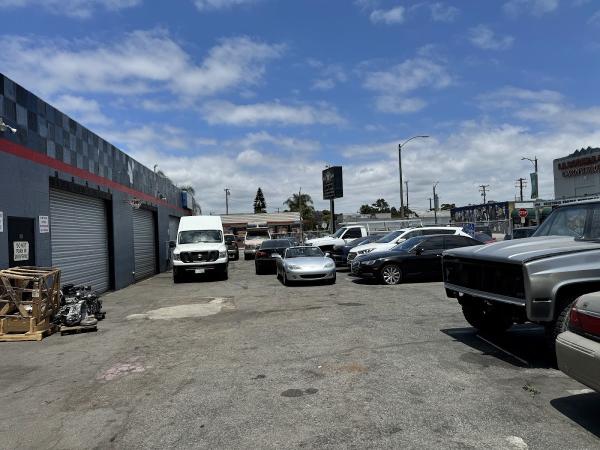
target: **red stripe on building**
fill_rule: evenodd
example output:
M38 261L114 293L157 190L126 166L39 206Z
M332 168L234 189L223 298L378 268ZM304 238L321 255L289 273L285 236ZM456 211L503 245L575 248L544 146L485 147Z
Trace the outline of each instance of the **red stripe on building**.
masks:
M55 159L43 154L41 154L19 144L0 138L0 151L28 160L33 162L89 181L95 184L101 185L130 195L149 202L162 205L181 212L185 214L190 214L190 212L177 206L142 192L100 176Z

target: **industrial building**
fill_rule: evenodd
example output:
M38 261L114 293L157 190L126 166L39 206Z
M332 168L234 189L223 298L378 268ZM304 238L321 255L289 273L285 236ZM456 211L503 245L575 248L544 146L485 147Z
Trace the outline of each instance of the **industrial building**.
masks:
M578 150L566 157L555 159L553 164L555 199L561 199L599 194L600 192L600 148L589 148Z
M194 199L178 188L167 178L142 165L82 125L0 73L0 116L9 128L0 134L0 269L12 266L52 266L62 269L62 283L88 284L100 292L120 288L169 268L168 240L175 239L180 216L192 213Z

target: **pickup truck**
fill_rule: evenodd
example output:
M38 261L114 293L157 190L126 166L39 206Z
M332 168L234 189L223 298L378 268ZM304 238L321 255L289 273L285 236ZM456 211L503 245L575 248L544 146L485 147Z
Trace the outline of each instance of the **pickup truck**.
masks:
M556 336L565 330L570 307L580 295L600 290L600 202L566 204L556 208L530 238L493 243L485 246L454 249L443 253L443 277L447 296L458 300L466 320L474 327L483 332L496 333L505 331L515 323L533 322L545 326L549 350L554 350Z
M320 238L311 239L306 241L304 244L318 247L325 252L326 251L331 251L334 246L343 246L351 242L356 239L367 236L368 232L366 226L345 226L340 228L332 235Z

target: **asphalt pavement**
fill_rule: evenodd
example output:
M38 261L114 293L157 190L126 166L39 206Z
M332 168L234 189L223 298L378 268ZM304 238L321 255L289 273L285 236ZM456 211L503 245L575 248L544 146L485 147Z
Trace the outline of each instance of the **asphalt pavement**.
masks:
M0 449L143 448L479 448L583 449L600 447L600 397L552 367L540 350L543 330L529 325L519 326L500 338L480 337L466 323L455 300L445 298L442 283L409 283L398 286L384 286L358 281L341 271L335 285L282 286L273 275L255 276L253 261L232 262L229 281L199 280L173 285L170 274L162 274L103 297L107 317L96 332L69 336L53 335L41 342L0 343Z

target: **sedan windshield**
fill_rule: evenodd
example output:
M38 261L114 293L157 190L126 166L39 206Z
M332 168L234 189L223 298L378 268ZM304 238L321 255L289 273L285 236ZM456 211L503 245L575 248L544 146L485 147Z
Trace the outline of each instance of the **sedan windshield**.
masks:
M394 251L409 251L424 240L428 238L428 236L418 236L409 239L397 245L390 250Z
M222 242L222 232L219 230L190 230L188 231L181 231L179 234L179 244L209 243L218 243Z
M398 237L406 231L404 230L396 230L385 235L375 242L380 243L389 243L396 239Z
M285 254L285 258L311 257L323 257L324 255L322 251L317 247L291 247L293 248L288 248Z
M269 240L263 241L260 247L260 249L264 249L283 248L291 247L291 244L289 240L285 239L278 239L276 240Z

